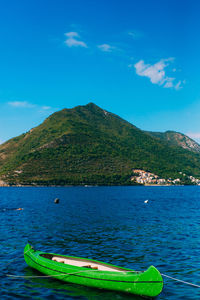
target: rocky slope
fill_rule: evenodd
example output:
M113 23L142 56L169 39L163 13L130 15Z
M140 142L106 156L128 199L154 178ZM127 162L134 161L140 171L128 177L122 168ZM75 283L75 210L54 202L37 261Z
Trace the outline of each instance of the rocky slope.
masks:
M170 145L179 146L183 148L194 152L199 152L200 154L200 145L192 139L185 135L181 133L173 131L167 131L163 133L159 132L149 132L149 133L151 136L159 138L161 140L165 141Z

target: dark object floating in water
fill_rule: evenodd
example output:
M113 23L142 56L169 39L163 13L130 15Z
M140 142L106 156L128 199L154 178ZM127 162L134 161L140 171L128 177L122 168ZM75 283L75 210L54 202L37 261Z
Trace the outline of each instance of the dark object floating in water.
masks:
M60 200L58 199L60 198L56 198L54 201L54 203L58 204Z
M152 298L157 296L161 293L163 286L163 280L161 275L157 269L153 266L150 266L145 272L139 272L94 260L83 258L69 256L42 252L33 249L30 244L27 244L24 250L24 257L27 264L33 268L48 276L51 276L62 281L93 287L129 293Z

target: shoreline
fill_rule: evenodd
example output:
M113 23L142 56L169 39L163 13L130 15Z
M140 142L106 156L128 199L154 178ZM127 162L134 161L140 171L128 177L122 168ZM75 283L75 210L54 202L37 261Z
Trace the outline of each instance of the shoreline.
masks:
M34 187L38 188L41 187L45 188L46 187L82 187L86 188L95 187L172 187L189 186L200 186L200 185L169 185L171 184L165 185L147 184L145 185L0 185L0 188L9 188L13 187L17 188L24 187L22 188L28 187L26 188Z

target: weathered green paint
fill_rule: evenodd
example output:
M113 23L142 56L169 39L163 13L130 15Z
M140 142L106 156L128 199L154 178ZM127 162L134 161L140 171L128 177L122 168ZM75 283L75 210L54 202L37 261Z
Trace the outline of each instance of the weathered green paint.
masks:
M43 252L34 250L29 243L27 244L24 250L24 257L27 264L31 267L38 270L46 275L50 275L55 276L55 278L63 281L82 285L92 287L105 289L118 291L130 293L137 295L149 297L155 297L161 293L163 286L163 280L161 275L155 267L151 266L144 272L135 272L132 270L123 268L123 272L105 271L96 270L90 269L83 267L79 267L60 263L41 256L43 254L48 254ZM80 258L61 255L65 258L81 259ZM112 267L118 267L110 264L105 265ZM103 263L98 261L94 260L92 261L95 263ZM58 255L57 253L52 255ZM91 262L92 260L87 260Z

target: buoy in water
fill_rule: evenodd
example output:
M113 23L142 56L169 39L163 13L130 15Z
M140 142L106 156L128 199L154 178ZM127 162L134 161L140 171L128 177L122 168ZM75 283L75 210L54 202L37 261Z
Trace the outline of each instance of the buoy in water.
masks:
M59 198L56 198L54 201L55 204L58 204L59 202Z
M149 200L145 200L144 203L148 203Z

